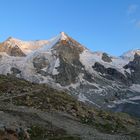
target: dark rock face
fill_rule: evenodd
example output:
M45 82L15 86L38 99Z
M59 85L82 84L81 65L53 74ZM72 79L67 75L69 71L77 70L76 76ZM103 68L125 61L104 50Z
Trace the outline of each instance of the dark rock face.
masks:
M59 60L60 58L60 67L58 67L59 74L57 75L53 75L53 77L56 81L57 82L64 86L67 85L72 84L70 83L74 83L76 82L76 78L77 78L81 70L81 69L80 65L79 67L76 67L70 64L62 58L60 56Z
M106 68L102 65L99 63L97 62L93 65L95 66L92 66L93 69L101 73L102 74L106 73Z
M134 60L132 61L128 64L123 67L126 69L128 69L129 68L131 72L131 76L132 82L136 84L140 84L140 55L137 54L137 52L134 56Z
M11 68L12 74L16 75L21 73L22 72L18 69L14 67Z
M84 74L83 78L89 82L92 82L90 83L95 82L95 80L91 74L84 70L83 74L84 72Z
M103 61L108 62L112 62L111 56L110 58L108 55L109 54L103 53L102 58Z
M122 82L127 85L129 84L129 82L127 78L128 77L126 77L120 72L113 68L106 68L102 65L99 63L97 61L93 67L94 71L95 69L96 71L102 73L100 74L105 74L102 76L110 80L114 80L117 81Z
M42 69L48 66L49 65L49 61L44 57L45 56L39 57L40 56L36 57L33 59L33 63L34 67L38 70Z
M81 45L77 42L70 38L66 39L68 40L62 40L57 43L54 47L53 47L55 51L56 49L56 54L59 58L60 62L60 66L57 69L59 73L58 75L52 75L52 76L56 81L57 82L64 86L67 85L72 84L70 83L75 83L78 76L81 71L82 73L82 70L83 66L79 60L79 55L83 50L83 46Z
M74 40L70 38L66 39L68 40L62 40L57 43L53 48L55 49L53 50L56 50L58 55L61 57L62 57L67 60L67 61L76 65L78 63L79 65L79 55L82 51L83 52L84 49L83 46Z

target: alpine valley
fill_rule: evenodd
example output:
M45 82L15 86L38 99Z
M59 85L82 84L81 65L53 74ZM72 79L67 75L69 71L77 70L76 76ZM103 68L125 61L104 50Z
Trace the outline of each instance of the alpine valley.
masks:
M0 44L0 111L0 140L8 135L11 137L11 139L7 140L19 140L16 136L12 139L11 134L7 134L3 133L8 129L3 126L9 127L15 134L14 130L29 128L30 139L33 140L108 140L138 140L140 136L140 86L140 49L128 51L119 57L112 56L104 52L91 52L91 51L63 32L53 38L48 40L24 41L10 37L5 41Z

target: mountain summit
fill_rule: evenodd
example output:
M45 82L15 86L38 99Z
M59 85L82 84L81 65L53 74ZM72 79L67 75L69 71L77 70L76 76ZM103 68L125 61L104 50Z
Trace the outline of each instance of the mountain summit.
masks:
M61 32L60 35L60 40L67 40L68 36L63 32Z

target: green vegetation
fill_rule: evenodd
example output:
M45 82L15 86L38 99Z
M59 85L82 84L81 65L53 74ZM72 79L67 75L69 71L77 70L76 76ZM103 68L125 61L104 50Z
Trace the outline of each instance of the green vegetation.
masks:
M0 93L1 97L3 93L8 93L11 98L14 94L14 97L12 98L12 102L14 105L21 106L25 106L35 108L44 111L61 111L67 113L71 115L79 121L83 123L91 126L95 128L104 133L115 134L126 134L139 136L140 134L140 124L139 120L133 118L123 113L114 113L101 110L86 105L81 102L79 102L74 98L63 91L59 91L48 86L43 84L44 85L39 85L27 82L26 81L17 79L18 78L10 77L8 78L4 76L0 76ZM40 129L39 127L32 127L31 136L34 137L43 137L45 131L45 135L48 131L44 129ZM72 138L68 136L68 138L64 133L65 138L62 138L62 134L61 136L57 135L53 135L53 139L52 137L51 140L60 140L58 139L65 140L72 139ZM10 98L9 99L5 99L4 102L9 102ZM73 140L78 140L78 138L73 138ZM7 88L4 86L8 84ZM22 96L17 96L20 95ZM55 133L50 133L53 134Z

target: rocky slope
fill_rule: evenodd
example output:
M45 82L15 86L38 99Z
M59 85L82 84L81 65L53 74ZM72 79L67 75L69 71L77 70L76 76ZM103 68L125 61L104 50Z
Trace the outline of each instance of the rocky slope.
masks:
M0 75L0 137L1 140L7 139L8 140L44 140L106 140L138 140L140 136L140 120L133 118L126 114L118 113L106 112L93 107L88 106L81 102L69 95L65 91L53 89L49 86L45 84L40 84L40 85L32 83L22 80L16 78L12 76L4 76Z
M0 44L0 74L9 75L13 75L17 77L22 78L35 83L46 83L52 86L57 89L61 89L65 90L75 97L81 101L86 102L99 108L114 108L117 104L126 103L135 104L139 105L134 101L140 99L140 72L140 50L134 50L126 53L120 57L111 56L105 53L99 52L92 52L70 37L63 32L58 35L50 40L44 41L26 42L11 38Z

